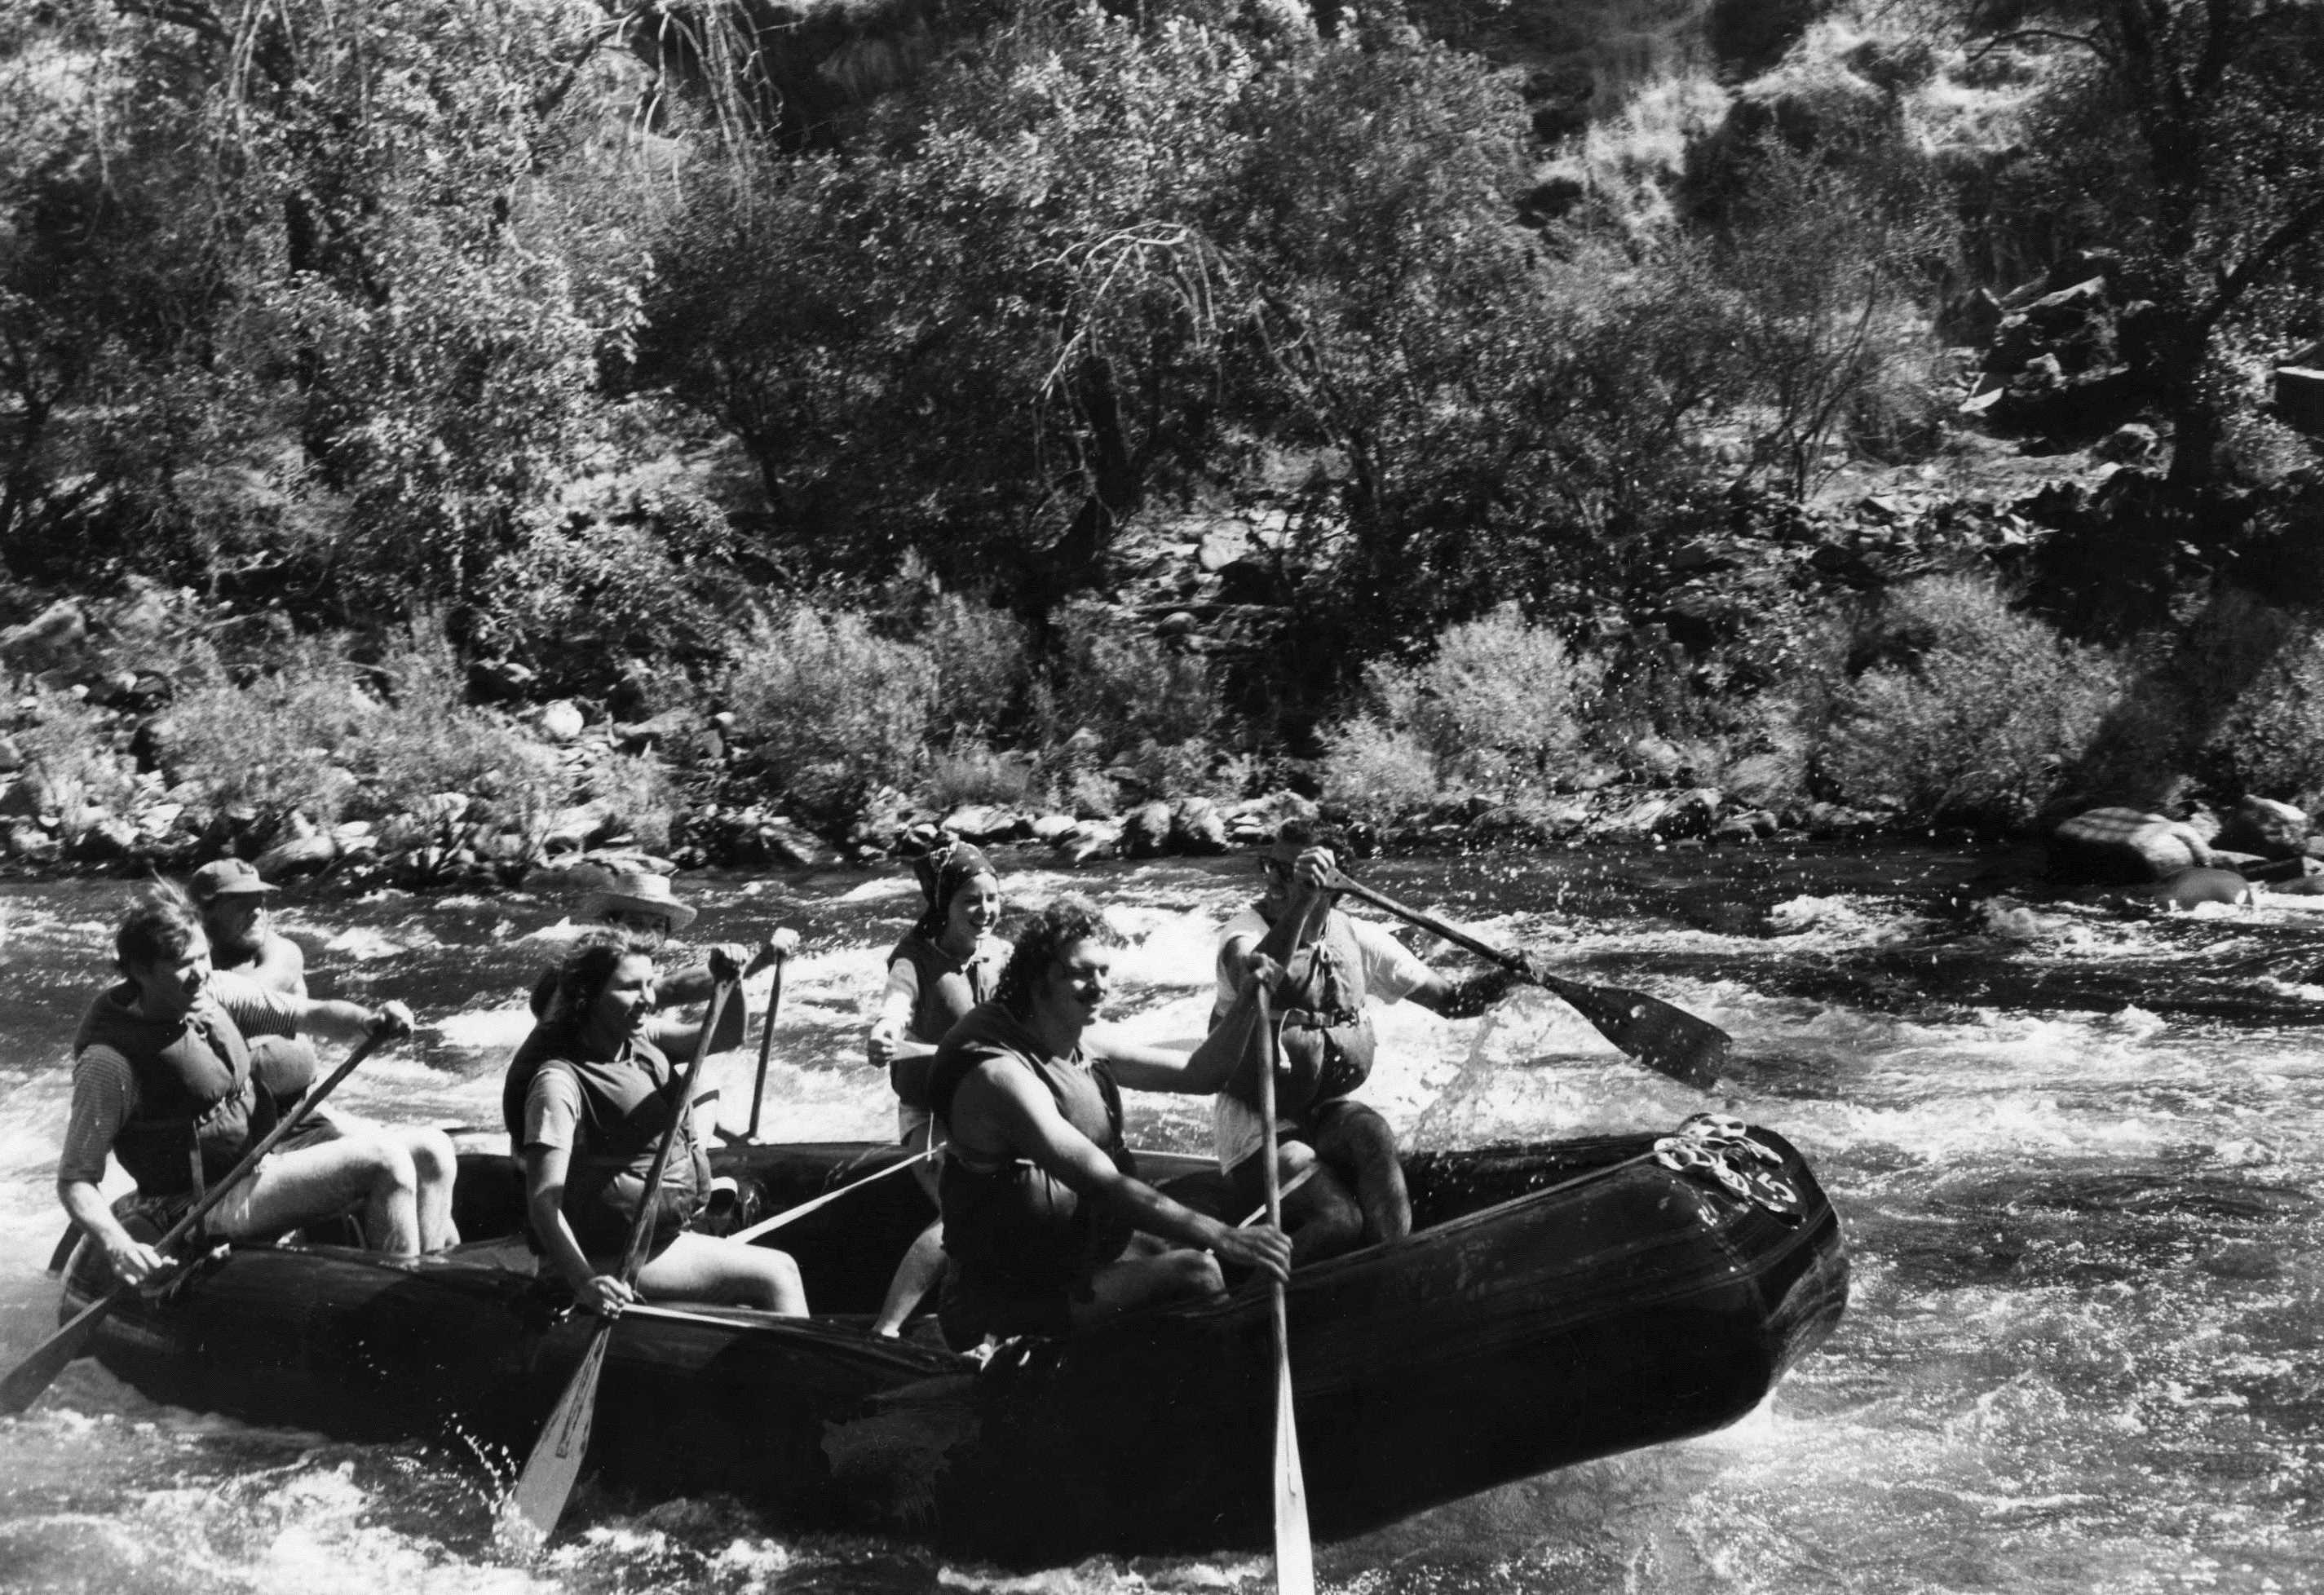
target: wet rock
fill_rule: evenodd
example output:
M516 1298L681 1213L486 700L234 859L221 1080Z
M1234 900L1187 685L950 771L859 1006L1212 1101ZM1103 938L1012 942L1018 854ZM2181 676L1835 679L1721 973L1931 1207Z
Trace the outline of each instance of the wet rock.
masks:
M2300 808L2290 804L2254 795L2243 798L2225 817L2214 844L2218 849L2249 853L2262 859L2289 859L2301 854L2310 831L2309 816Z
M981 844L1017 839L1032 834L1033 816L1019 809L996 805L965 805L954 809L942 820L942 828L971 843Z
M1238 846L1257 845L1271 839L1283 825L1296 820L1314 822L1320 813L1314 800L1285 788L1232 806L1224 815L1228 839Z
M2103 807L2074 816L2057 826L2048 839L2050 874L2059 880L2096 884L2138 884L2160 881L2186 868L2211 866L2215 861L2209 836L2190 824L2157 814L2126 807Z
M1125 857L1139 859L1157 856L1167 849L1171 832L1171 809L1168 804L1157 799L1140 805L1123 819L1121 832L1121 851Z
M100 810L83 812L69 850L74 858L91 862L109 862L130 857L138 848L139 834L133 822Z
M1074 828L1076 822L1072 816L1052 813L1036 816L1032 822L1031 834L1034 840L1047 845L1055 845L1068 832Z
M1216 804L1206 797L1189 797L1179 799L1170 809L1169 839L1172 844L1188 853L1214 854L1227 850L1226 826Z
M281 840L254 861L261 877L272 882L318 873L327 869L338 857L338 847L335 835L324 831Z
M1078 866L1094 858L1112 856L1121 851L1121 826L1118 822L1086 820L1076 823L1052 844L1062 862Z

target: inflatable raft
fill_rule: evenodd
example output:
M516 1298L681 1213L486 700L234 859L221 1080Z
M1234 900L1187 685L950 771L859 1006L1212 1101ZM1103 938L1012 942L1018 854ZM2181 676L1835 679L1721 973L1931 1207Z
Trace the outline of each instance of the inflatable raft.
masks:
M1846 1254L1834 1211L1798 1154L1772 1132L1701 1117L1672 1133L1416 1154L1406 1160L1417 1225L1411 1238L1300 1268L1288 1289L1291 1359L1309 1508L1318 1535L1344 1537L1462 1495L1595 1457L1707 1432L1748 1415L1838 1321L1846 1297ZM1145 1310L1083 1337L1009 1342L981 1360L950 1354L929 1336L881 1341L866 1330L896 1259L929 1216L915 1181L904 1174L868 1184L768 1237L798 1258L817 1317L788 1321L745 1310L639 1306L613 1332L590 1449L599 1500L727 1491L758 1504L773 1527L847 1527L925 1539L948 1553L1031 1566L1076 1558L1265 1545L1269 1533L1273 1353L1264 1291L1247 1286L1219 1304ZM510 1235L521 1207L513 1160L470 1154L458 1188L463 1248L409 1262L309 1243L220 1249L159 1299L132 1298L106 1320L94 1354L156 1399L352 1438L428 1438L512 1475L580 1357L591 1321L566 1311ZM881 1172L901 1156L892 1146L824 1144L730 1148L715 1160L779 1210ZM101 1258L87 1247L69 1271L63 1313L73 1314L107 1284ZM1163 1158L1148 1175L1191 1173L1197 1160Z

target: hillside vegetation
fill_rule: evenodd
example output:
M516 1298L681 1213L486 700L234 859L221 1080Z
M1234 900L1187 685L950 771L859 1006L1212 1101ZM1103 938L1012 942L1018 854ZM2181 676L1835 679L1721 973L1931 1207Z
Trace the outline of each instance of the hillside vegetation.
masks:
M1104 819L1153 801L1303 788L1368 823L1530 835L1895 824L2022 827L2070 802L2324 798L2318 478L2324 300L2324 8L2286 0L1179 0L666 5L558 0L46 0L0 14L0 611L16 689L7 848L23 860L180 856L353 823L401 827L443 852L456 797L474 872L521 871L572 811L682 857L761 856L797 824L857 848L965 801Z

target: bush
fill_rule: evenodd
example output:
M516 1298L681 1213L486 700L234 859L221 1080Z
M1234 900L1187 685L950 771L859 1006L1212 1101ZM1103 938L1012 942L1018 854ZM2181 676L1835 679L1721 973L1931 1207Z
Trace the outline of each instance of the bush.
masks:
M1324 798L1378 825L1429 806L1440 796L1436 759L1412 731L1366 714L1328 728L1321 734L1324 751L1316 768Z
M51 809L60 816L61 830L69 841L78 837L85 826L86 811L95 808L116 815L125 812L135 782L128 763L109 747L97 715L71 695L35 687L30 710L12 735L33 779L33 793L43 808Z
M2294 801L2310 809L2324 798L2324 624L2311 617L2294 618L2278 614L2261 634L2272 634L2275 644L2271 655L2251 673L2196 752L2197 769L2209 785L2224 794L2255 794Z
M2095 737L2122 687L2120 666L2105 651L2067 644L2044 622L2013 612L1996 583L1971 576L1927 577L1895 590L1858 650L1875 661L1840 694L1815 770L1841 800L1866 806L1894 806L1915 819L1956 819L2005 826L2026 824L2061 787Z
M928 607L918 640L930 659L936 679L934 725L945 740L975 742L990 737L1019 713L1031 678L1031 662L1025 628L1006 612L956 594L939 594Z
M877 636L862 614L844 608L824 612L801 602L756 626L725 687L739 731L758 745L761 762L773 783L815 821L841 825L852 820L877 788L910 788L923 767L937 704L938 673L925 650Z
M212 654L200 660L199 685L184 694L155 728L164 767L173 781L189 785L202 805L214 808L244 806L267 816L299 810L325 824L338 818L353 785L338 761L340 748L384 709L359 686L357 672L346 656L343 638L299 641L278 653L268 668L230 680Z
M1207 760L1207 742L1225 723L1223 704L1206 661L1199 655L1176 652L1128 622L1118 613L1094 602L1079 601L1066 606L1058 619L1058 648L1035 716L1046 744L1057 746L1084 729L1094 734L1103 753L1115 756L1199 743Z
M1516 605L1508 603L1481 619L1452 626L1440 638L1434 656L1417 667L1377 663L1366 672L1380 725L1404 734L1430 761L1434 786L1441 789L1504 789L1511 794L1547 785L1556 767L1571 760L1583 739L1583 715L1600 691L1605 672L1598 660L1577 657L1553 631L1528 623Z

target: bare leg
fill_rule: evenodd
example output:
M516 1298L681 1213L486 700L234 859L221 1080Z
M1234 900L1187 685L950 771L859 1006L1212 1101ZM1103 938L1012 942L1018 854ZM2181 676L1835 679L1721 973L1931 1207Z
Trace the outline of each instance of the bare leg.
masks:
M457 1170L457 1152L448 1136L438 1129L420 1127L389 1127L387 1132L399 1140L412 1160L418 1183L415 1205L420 1249L425 1253L440 1250L458 1243L459 1236L453 1216L453 1196Z
M637 1281L640 1293L649 1300L687 1300L720 1305L750 1306L788 1315L806 1315L807 1309L805 1289L795 1259L782 1251L704 1235L681 1234L641 1269Z
M942 1279L946 1261L942 1244L942 1226L940 1218L917 1236L898 1266L872 1328L875 1334L895 1338L919 1303ZM932 1203L938 1203L938 1173L934 1164L924 1162L913 1171L915 1180ZM913 1153L927 1149L933 1125L925 1121L912 1127L903 1138L903 1145Z
M213 1231L230 1237L270 1235L337 1214L360 1203L369 1249L397 1256L414 1256L420 1251L417 1205L418 1176L410 1152L374 1127L355 1126L339 1139L269 1155L239 1190L211 1214Z
M1412 1209L1393 1132L1379 1112L1357 1102L1341 1101L1318 1111L1314 1133L1317 1152L1345 1178L1352 1180L1362 1212L1365 1240L1369 1241L1399 1240L1412 1232Z
M1320 1166L1317 1151L1301 1141L1286 1140L1278 1144L1278 1180L1286 1188L1282 1202L1284 1228L1293 1241L1295 1267L1351 1250L1362 1241L1365 1216L1344 1180L1330 1166ZM1256 1154L1238 1164L1229 1176L1237 1210L1227 1222L1237 1222L1264 1201L1262 1168ZM1297 1190L1288 1188L1293 1180L1310 1166L1314 1171Z
M876 1334L891 1338L899 1336L902 1326L929 1290L942 1279L946 1262L943 1243L942 1220L928 1225L912 1242L894 1275L872 1331Z
M1175 1248L1156 1254L1137 1250L1097 1270L1092 1281L1094 1300L1071 1304L1071 1322L1076 1330L1099 1323L1136 1307L1175 1300L1212 1298L1224 1295L1224 1282L1216 1259L1207 1252Z

